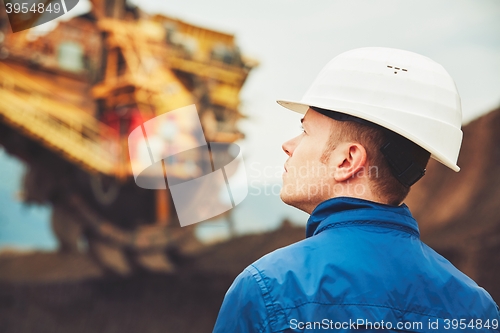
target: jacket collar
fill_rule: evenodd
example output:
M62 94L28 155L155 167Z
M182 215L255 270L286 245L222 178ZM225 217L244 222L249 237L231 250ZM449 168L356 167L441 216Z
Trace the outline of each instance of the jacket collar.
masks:
M338 197L329 199L321 203L315 208L307 222L306 229L306 238L318 234L327 229L348 225L371 224L375 224L381 227L386 227L396 229L407 232L417 237L420 235L417 222L412 216L408 208L404 203L400 206L392 206L361 199L348 197Z

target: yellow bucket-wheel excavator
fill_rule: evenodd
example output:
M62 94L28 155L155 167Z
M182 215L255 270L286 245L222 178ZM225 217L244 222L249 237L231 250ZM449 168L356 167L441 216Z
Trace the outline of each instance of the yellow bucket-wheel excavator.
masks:
M167 253L181 249L188 251L196 243L192 228L179 226L169 190L145 190L136 185L132 174L127 147L127 137L137 125L160 114L191 104L196 104L207 141L231 143L243 137L235 125L242 116L238 109L240 102L239 93L249 73L258 63L241 55L232 35L210 30L162 15L150 16L121 0L93 0L90 12L59 24L49 33L36 37L29 29L12 34L6 12L0 12L0 143L7 152L23 160L28 166L24 180L23 199L28 203L49 203L52 207L52 226L62 251L69 252L87 250L107 271L125 276L139 269L170 272L175 268Z

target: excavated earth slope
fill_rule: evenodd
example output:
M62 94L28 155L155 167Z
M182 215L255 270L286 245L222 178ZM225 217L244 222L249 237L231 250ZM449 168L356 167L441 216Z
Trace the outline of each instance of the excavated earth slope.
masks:
M429 162L427 175L415 185L406 201L420 225L422 239L486 289L500 303L500 133L500 109L496 109L463 127L464 137L458 164L461 168L461 172L455 173L434 160Z

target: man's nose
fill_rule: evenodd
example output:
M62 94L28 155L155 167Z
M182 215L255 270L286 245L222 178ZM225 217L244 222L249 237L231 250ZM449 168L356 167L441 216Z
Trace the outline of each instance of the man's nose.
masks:
M293 138L293 139L286 141L282 146L283 151L289 156L292 156L294 150L296 146L296 142L295 142L297 138Z

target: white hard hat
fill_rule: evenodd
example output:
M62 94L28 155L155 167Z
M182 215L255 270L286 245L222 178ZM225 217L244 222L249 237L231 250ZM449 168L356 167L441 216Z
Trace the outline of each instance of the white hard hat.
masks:
M278 100L279 104L289 109L303 114L311 107L335 111L354 116L382 126L410 140L430 153L433 158L457 172L461 169L456 164L462 140L461 124L462 118L460 98L454 81L442 66L427 57L407 51L388 48L371 47L351 50L337 56L324 67L303 97L299 102Z

